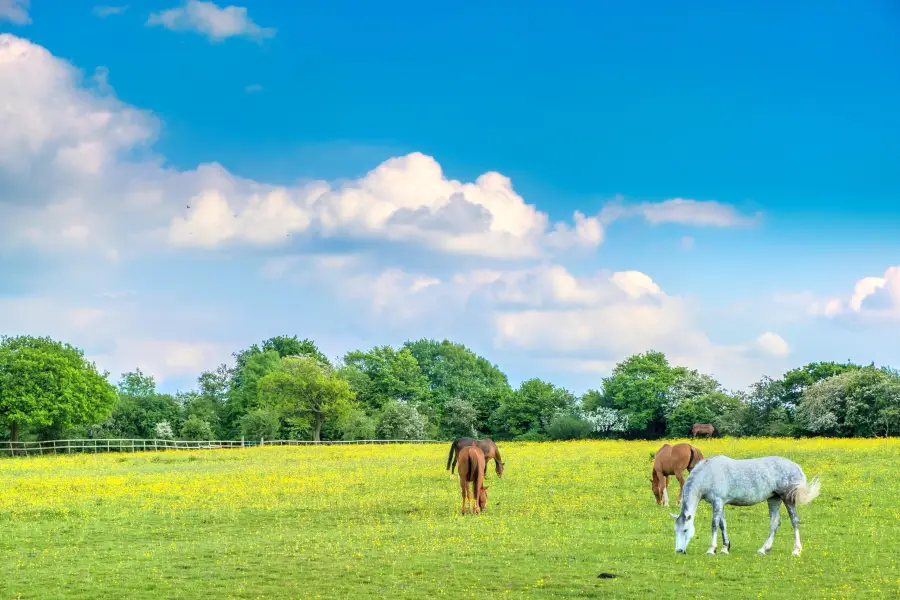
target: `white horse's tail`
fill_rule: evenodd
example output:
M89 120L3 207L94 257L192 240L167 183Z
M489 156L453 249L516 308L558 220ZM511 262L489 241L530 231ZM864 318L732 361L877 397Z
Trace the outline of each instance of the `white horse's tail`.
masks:
M795 504L804 505L808 504L817 498L820 492L821 483L817 475L811 482L805 481L792 487L787 494L787 500Z

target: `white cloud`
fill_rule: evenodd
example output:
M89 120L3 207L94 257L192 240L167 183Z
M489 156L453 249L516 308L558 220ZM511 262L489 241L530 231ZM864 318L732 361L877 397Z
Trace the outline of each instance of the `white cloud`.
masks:
M121 6L95 6L92 11L94 15L103 18L116 15L121 15L127 10L128 6L126 4Z
M828 318L856 318L871 321L900 320L900 266L890 266L882 276L869 276L859 279L855 284L851 293L847 296L818 299L809 296L807 310L809 315Z
M160 25L175 32L192 31L206 35L212 42L219 42L230 37L241 36L257 40L273 37L277 31L273 28L262 28L249 18L246 8L232 5L221 8L214 3L197 0L188 0L182 7L174 8L151 14L147 22L150 27Z
M626 204L620 197L605 207L600 216L600 222L608 224L618 219L631 216L640 216L653 225L668 223L704 227L727 227L750 226L758 222L762 216L759 212L752 217L742 215L734 206L715 201L700 201L691 199L675 198L659 202L646 202L630 205Z
M770 332L765 332L757 338L756 343L762 351L772 356L779 357L783 357L788 355L790 351L788 343L777 334Z
M30 0L0 0L0 21L7 20L17 25L23 25L30 24L31 20L29 16L28 11Z

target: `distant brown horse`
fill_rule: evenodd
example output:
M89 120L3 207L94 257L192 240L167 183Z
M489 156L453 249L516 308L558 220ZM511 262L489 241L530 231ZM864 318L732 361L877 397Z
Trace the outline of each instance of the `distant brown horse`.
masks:
M651 485L658 504L668 505L668 497L667 490L670 476L675 475L680 484L678 499L681 503L681 494L684 484L684 479L682 474L685 469L690 473L693 469L704 457L700 450L687 443L680 443L673 446L665 444L656 452L651 475Z
M470 497L473 502L473 512L478 515L487 505L487 489L484 485L485 469L486 463L484 454L479 447L474 445L463 448L458 455L459 477L462 494L462 515L466 513L467 504ZM469 496L469 482L472 482L472 495Z
M691 429L690 435L693 440L698 434L708 437L718 436L718 432L714 425L710 424L694 424Z
M452 475L457 463L461 450L474 444L482 451L485 457L484 474L486 477L487 461L494 459L495 463L495 469L498 477L502 477L503 471L503 462L496 444L491 439L487 438L480 440L476 440L470 437L463 437L455 440L451 445L450 451L446 468L450 470Z

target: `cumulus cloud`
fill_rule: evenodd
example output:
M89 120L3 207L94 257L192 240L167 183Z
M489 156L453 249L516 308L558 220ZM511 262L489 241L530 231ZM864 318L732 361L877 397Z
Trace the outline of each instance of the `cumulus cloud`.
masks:
M246 37L257 41L275 36L275 28L262 28L249 18L246 8L232 5L221 8L214 3L197 0L189 0L182 6L151 14L147 22L147 26L162 26L172 31L179 32L191 31L206 35L212 42L220 42L231 37Z
M807 306L809 315L827 318L859 318L876 321L891 320L900 320L900 266L892 266L887 268L882 276L867 276L858 280L849 294L843 297L834 297L823 299L811 299Z
M637 271L601 272L579 277L557 263L509 270L476 269L438 278L393 267L375 275L356 262L334 281L331 287L344 297L365 303L378 318L391 319L393 325L407 325L410 332L439 321L453 324L466 323L486 336L501 355L536 356L556 370L607 373L615 363L632 354L654 349L666 352L672 362L714 373L730 386L743 387L765 372L778 373L791 349L786 341L770 330L747 342L722 344L711 341L696 322L697 307L687 299L666 294L647 274ZM313 278L307 267L302 272Z
M29 16L28 11L30 0L0 0L0 21L7 20L17 25L23 25L30 24L31 20Z

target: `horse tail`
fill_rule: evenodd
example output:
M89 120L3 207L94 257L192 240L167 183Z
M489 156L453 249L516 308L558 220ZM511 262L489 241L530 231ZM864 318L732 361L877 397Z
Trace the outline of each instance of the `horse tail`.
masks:
M821 484L818 475L810 482L804 481L792 487L787 493L785 499L792 503L802 505L808 504L817 498L820 492Z
M446 470L449 470L451 467L451 463L453 458L457 440L454 440L451 444L450 450L446 467Z
M689 461L687 465L687 470L690 470L689 471L693 468L693 464L695 456L695 451L693 446L690 446L690 454Z

